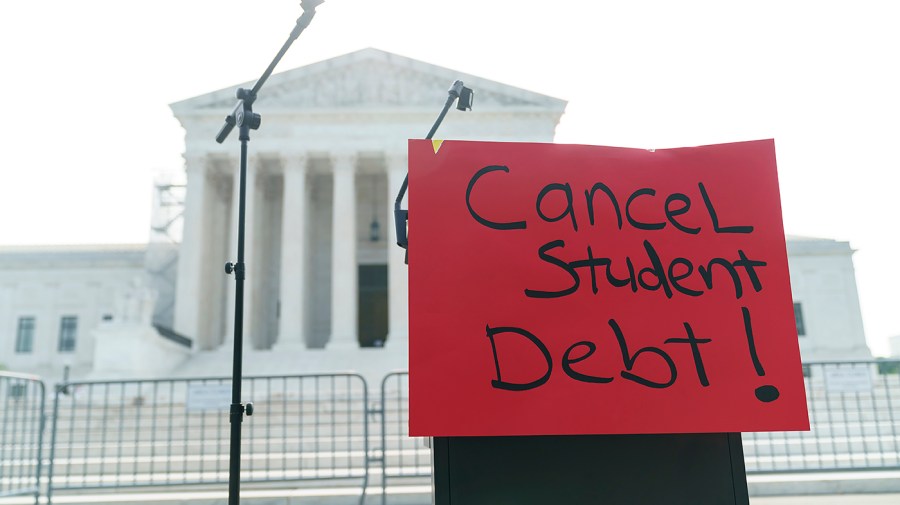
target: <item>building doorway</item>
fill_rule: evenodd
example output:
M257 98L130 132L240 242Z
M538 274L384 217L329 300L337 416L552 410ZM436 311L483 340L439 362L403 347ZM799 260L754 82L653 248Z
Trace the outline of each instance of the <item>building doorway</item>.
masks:
M388 331L388 273L386 264L376 264L374 265L360 265L358 273L359 285L359 291L358 308L359 312L358 323L358 336L360 347L379 347L384 345Z

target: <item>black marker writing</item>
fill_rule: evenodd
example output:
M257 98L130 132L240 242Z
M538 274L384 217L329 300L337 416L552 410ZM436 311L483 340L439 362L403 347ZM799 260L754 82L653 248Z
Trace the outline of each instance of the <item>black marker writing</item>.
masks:
M576 204L571 183L556 181L544 185L534 198L534 208L538 218L546 222L553 223L568 217L574 231L578 231L578 212L585 212L591 227L600 226L596 214L602 209L613 209L617 229L621 230L624 225L620 200L611 187L600 181L594 182L589 189L584 189L584 201ZM694 214L693 220L698 221L700 212L693 212L692 197L686 192L675 192L665 195L659 194L653 187L643 187L630 192L625 199L624 212L625 220L632 227L639 230L654 231L666 229L669 225L685 234L694 235L700 234L704 227L687 225L684 218ZM482 177L490 173L500 171L511 174L510 168L504 165L490 165L477 170L469 180L465 197L470 216L481 225L498 230L517 230L526 228L526 220L504 222L491 220L475 210L472 204L472 194ZM703 182L697 182L697 191L704 204L700 208L704 209L712 227L711 232L718 234L751 234L754 226L744 225L723 226L713 199ZM563 210L548 213L545 202L549 195L561 193L565 199ZM597 192L603 193L609 205L597 205ZM659 215L651 220L646 217L639 219L636 215L646 216L655 213ZM492 194L488 192L488 197L507 196L496 191ZM634 211L637 205L642 212ZM578 211L583 202L584 210Z
M746 278L755 292L760 292L763 288L757 269L768 265L765 261L750 259L742 249L737 251L738 259L712 258L696 265L690 259L678 257L670 260L661 258L655 247L648 240L643 242L645 255L637 264L646 266L637 270L633 259L627 256L622 259L607 257L596 257L591 246L586 247L587 258L567 261L560 257L566 243L562 240L555 240L542 245L537 252L541 261L559 268L567 275L557 284L566 287L559 288L554 281L553 289L536 289L530 286L524 289L525 296L532 298L557 298L574 294L581 285L580 269L589 269L592 293L597 294L603 278L614 288L630 288L632 292L642 289L648 291L661 291L667 299L678 293L695 298L722 285L732 287L736 300L744 297L744 281L742 277ZM605 269L605 276L597 275L597 269ZM695 272L699 278L688 284Z
M757 352L753 335L751 317L748 307L741 307L745 331L748 343L749 352L757 375L761 377L765 376L765 371L759 359ZM779 390L773 385L764 385L759 387L755 390L755 394L758 400L768 403L776 400L780 395Z

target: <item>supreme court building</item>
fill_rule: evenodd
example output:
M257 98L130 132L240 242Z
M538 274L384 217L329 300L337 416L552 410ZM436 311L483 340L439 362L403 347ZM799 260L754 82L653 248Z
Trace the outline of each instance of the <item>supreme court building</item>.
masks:
M366 49L271 76L254 108L263 117L260 131L251 131L247 186L246 273L244 319L245 374L307 373L355 369L377 383L389 369L406 368L407 324L407 272L403 250L394 244L393 203L407 170L407 139L423 138L433 123L453 81L459 79L476 92L472 112L450 111L436 137L466 140L552 142L566 101L374 49ZM230 374L234 312L234 278L224 274L224 263L236 261L238 146L237 131L223 144L215 143L215 135L236 103L235 85L171 105L185 131L185 185L174 202L155 201L155 212L170 209L158 222L180 222L181 235L143 245L116 245L0 248L0 367L58 378L64 366L72 367L74 377L214 376ZM787 244L797 325L803 360L868 359L850 247L846 242L788 236Z
M362 346L402 344L407 338L407 276L403 250L395 245L392 205L407 171L407 139L424 137L444 103L449 86L458 78L475 90L475 112L451 112L438 134L438 138L550 142L567 102L374 49L367 49L274 75L254 107L263 116L260 131L251 133L247 183L246 282L245 312L247 343L257 349L302 348L354 349ZM233 86L171 105L185 131L187 184L183 239L179 255L174 330L194 339L199 349L212 349L230 341L233 330L233 292L221 270L236 252L238 143L233 137L220 146L213 138L236 101Z

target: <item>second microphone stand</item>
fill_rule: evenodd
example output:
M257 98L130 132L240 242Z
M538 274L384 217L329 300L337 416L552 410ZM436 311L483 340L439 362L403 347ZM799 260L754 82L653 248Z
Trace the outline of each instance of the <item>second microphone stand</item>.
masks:
M472 89L464 86L463 81L455 80L448 91L448 97L439 115L425 138L427 140L431 140L436 132L453 103L458 99L457 109L461 111L471 110L474 97L474 93ZM395 227L397 240L397 245L404 249L407 249L406 261L408 264L408 237L407 232L408 210L401 209L401 204L408 187L408 172L402 184L395 201L394 208Z

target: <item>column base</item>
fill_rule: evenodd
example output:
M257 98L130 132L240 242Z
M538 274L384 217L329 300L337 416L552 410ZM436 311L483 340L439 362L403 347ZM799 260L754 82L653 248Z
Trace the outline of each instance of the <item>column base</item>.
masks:
M390 349L397 349L408 350L409 346L409 339L408 334L404 333L400 334L388 334L384 347Z
M325 347L325 350L337 350L341 351L356 350L360 349L356 336L343 336L339 337L331 336Z
M305 343L300 341L292 341L282 342L279 340L272 346L271 350L280 352L284 351L289 352L297 352L306 351L307 347Z

